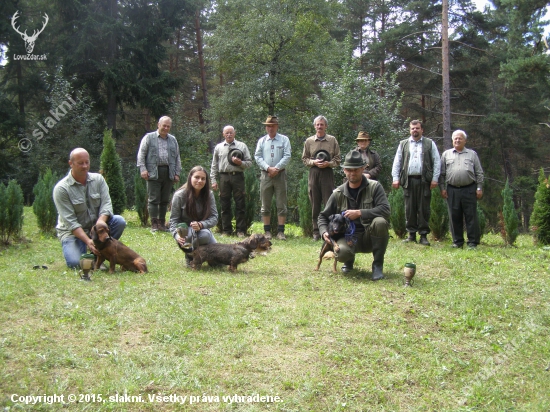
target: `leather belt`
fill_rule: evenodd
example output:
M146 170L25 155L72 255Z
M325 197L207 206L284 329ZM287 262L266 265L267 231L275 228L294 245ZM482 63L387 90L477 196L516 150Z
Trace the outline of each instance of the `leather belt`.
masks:
M419 175L409 175L408 178L417 179L421 179L421 176Z
M474 182L463 186L459 186L448 184L446 185L453 188L464 188L472 186L476 184L476 182Z
M240 174L244 173L239 171L236 171L232 172L220 172L220 174L225 174L232 175Z

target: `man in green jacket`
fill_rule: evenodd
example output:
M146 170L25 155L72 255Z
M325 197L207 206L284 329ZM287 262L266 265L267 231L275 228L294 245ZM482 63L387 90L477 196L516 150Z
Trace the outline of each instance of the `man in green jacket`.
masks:
M383 269L384 259L389 237L389 227L390 205L383 188L379 182L367 178L363 174L365 163L360 152L352 150L346 156L342 166L348 182L336 188L330 197L324 210L319 214L318 221L319 230L324 240L329 242L329 236L327 231L330 215L343 213L344 217L349 218L351 223L346 236L341 238L337 241L340 251L334 255L338 261L343 262L342 271L346 273L350 272L353 268L356 253L373 253L372 274L372 281L383 279Z

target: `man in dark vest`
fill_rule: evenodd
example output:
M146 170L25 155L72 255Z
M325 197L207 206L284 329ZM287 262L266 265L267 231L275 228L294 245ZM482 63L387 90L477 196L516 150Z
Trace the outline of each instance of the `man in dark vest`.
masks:
M165 218L172 188L174 182L178 182L181 171L181 162L178 142L174 136L169 133L172 122L169 117L164 116L159 119L157 131L146 134L142 139L138 152L137 161L137 165L140 169L141 177L147 181L148 207L149 214L151 218L151 230L155 231L159 230L168 231L165 222Z
M343 213L352 223L345 237L340 238L337 242L340 249L334 258L343 263L342 270L346 274L353 269L356 253L373 253L372 274L372 281L383 279L384 257L388 243L389 235L389 226L390 206L382 185L378 182L367 178L362 174L366 165L359 151L352 150L346 156L342 166L348 181L336 188L330 197L324 210L319 214L318 221L319 230L324 240L329 241L327 230L330 215Z
M419 120L412 120L410 124L410 137L401 141L395 156L392 169L393 188L398 189L401 184L403 188L405 201L406 229L409 234L405 242L416 242L416 233L420 233L420 244L430 246L427 236L430 232L429 224L430 212L431 190L437 187L440 173L440 159L438 151L434 141L424 136L422 124Z

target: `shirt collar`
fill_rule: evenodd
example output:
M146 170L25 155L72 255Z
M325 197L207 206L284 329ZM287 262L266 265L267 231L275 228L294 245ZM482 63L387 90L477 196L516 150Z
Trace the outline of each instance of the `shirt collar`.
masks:
M322 141L326 140L326 134L322 137L318 137L317 134L315 140L318 141Z

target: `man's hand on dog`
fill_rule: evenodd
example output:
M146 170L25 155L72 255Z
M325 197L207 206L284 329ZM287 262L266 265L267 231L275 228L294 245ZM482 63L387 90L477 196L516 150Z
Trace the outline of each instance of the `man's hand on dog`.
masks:
M350 219L351 220L355 220L361 217L361 210L346 210L343 216Z

